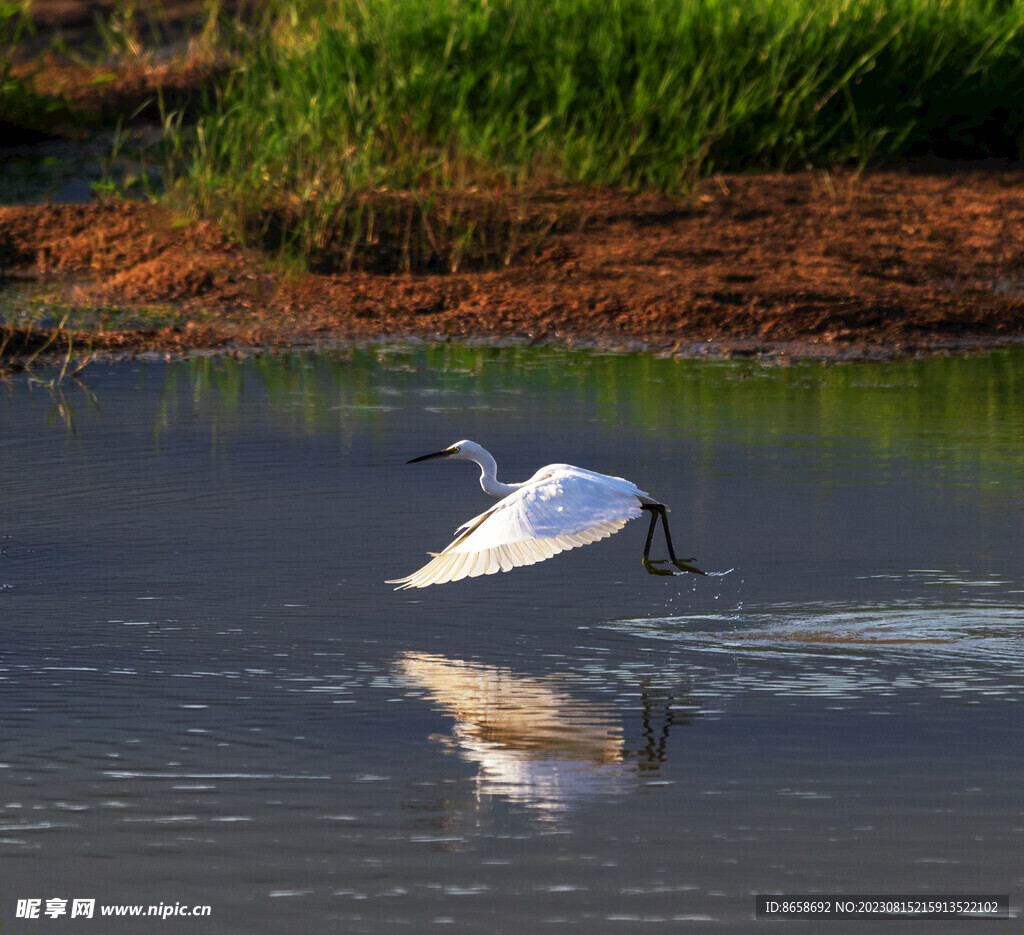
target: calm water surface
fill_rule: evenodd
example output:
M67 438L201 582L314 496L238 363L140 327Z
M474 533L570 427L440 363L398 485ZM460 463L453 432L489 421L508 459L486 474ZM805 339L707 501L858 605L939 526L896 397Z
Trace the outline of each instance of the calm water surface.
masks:
M221 932L557 931L764 930L753 918L754 893L1007 893L1018 908L1024 895L1024 561L1024 354L1014 350L976 359L784 369L539 350L397 347L250 361L95 364L61 394L16 380L0 390L3 507L0 511L0 677L4 745L0 753L0 924L4 931ZM628 477L670 505L676 545L712 575L650 578L639 565L645 523L530 569L397 594L383 580L410 573L488 502L468 463L402 463L467 436L492 449L504 480L522 480L547 461L565 461ZM17 899L94 898L100 904L210 905L210 920L17 919ZM1020 931L1020 919L985 924L985 931ZM961 931L964 923L927 923L929 931ZM863 924L830 924L830 931L863 931Z

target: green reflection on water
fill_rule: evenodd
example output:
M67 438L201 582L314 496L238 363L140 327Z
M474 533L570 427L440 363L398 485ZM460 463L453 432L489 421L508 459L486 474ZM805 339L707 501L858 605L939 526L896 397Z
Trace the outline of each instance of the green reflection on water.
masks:
M430 392L412 404L426 406L450 393L485 403L529 405L530 409L587 407L590 415L608 424L696 438L729 438L755 445L825 445L839 456L866 445L873 457L920 458L956 471L973 474L977 483L1008 483L1024 470L1024 349L1003 350L980 356L826 366L811 362L771 368L752 362L712 362L544 348L495 348L449 345L355 347L329 354L264 356L252 361L207 358L182 362L168 367L161 418L168 418L167 407L183 405L180 385L187 384L192 405L219 419L236 419L252 373L267 396L266 411L281 423L311 431L348 422L386 424L391 409L410 406L410 394Z
M363 428L386 435L400 410L403 425L408 425L408 412L449 405L516 410L518 416L586 419L655 436L693 438L705 464L716 461L726 440L753 446L812 446L820 463L862 457L920 462L935 482L987 487L1020 496L1024 471L1024 347L975 356L836 365L802 362L786 367L764 366L754 361L700 361L660 358L641 353L617 354L549 348L466 346L446 343L351 347L329 353L287 353L246 360L204 357L140 370L140 388L159 380L153 422L156 443L168 426L200 416L210 424L215 437L230 433L239 420L271 423L279 431L307 433ZM545 443L543 451L555 460L560 456Z

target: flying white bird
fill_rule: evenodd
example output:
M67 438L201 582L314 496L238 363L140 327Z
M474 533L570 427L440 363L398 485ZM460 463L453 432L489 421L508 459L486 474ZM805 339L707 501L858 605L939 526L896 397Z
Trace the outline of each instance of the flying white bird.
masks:
M694 559L678 559L674 552L667 519L668 508L625 479L594 472L566 464L548 464L523 483L503 484L496 480L497 465L493 456L477 443L464 439L440 451L409 460L409 464L432 459L470 460L481 467L480 482L484 492L501 499L496 505L458 527L455 540L423 567L406 577L389 581L400 589L420 588L534 564L567 550L606 538L647 510L652 517L641 562L650 574L671 575L677 572L654 566L670 564L685 572L705 573L691 564ZM670 559L650 560L649 555L657 521L660 516Z

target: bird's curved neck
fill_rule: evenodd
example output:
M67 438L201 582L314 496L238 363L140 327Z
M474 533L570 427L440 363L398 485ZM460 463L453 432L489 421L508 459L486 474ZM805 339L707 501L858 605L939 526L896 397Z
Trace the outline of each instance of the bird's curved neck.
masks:
M488 494L494 497L501 498L507 496L519 488L519 484L507 485L496 480L497 466L495 460L488 452L484 451L479 457L472 459L481 467L480 483L483 490Z

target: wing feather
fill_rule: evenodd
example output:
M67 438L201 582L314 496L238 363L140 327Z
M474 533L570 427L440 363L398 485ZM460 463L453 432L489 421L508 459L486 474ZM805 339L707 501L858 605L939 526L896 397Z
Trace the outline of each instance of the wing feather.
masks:
M561 552L606 538L621 529L628 521L641 515L641 502L651 502L647 494L628 481L566 465L549 465L488 510L469 520L457 529L454 541L419 570L408 576L387 582L398 585L397 589L416 588L505 571L543 561Z
M469 567L473 562L475 556L468 553L455 553L453 557L454 559L454 569L452 575L452 580L460 580L468 575L469 571Z

